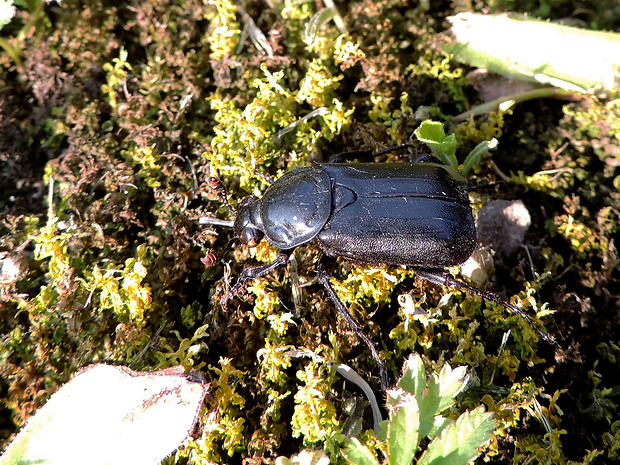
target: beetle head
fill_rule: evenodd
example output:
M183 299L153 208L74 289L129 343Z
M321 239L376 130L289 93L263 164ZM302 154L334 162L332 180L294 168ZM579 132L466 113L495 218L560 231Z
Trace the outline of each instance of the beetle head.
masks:
M253 195L244 199L237 210L233 229L234 235L241 243L250 247L255 247L264 238L264 233L259 229L257 227L251 216L251 208L253 204L257 199Z

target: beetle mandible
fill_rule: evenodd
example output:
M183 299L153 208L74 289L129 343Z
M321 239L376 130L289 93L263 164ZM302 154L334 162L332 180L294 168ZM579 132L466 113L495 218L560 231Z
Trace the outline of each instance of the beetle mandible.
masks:
M526 320L545 341L553 342L552 338L543 331L520 309L488 291L474 287L457 280L445 270L464 263L476 248L476 231L465 178L456 170L440 162L435 157L426 155L409 164L397 163L315 163L308 167L293 169L271 184L261 199L251 196L242 201L236 213L229 206L224 189L213 177L209 183L220 188L224 202L235 218L233 225L234 238L226 249L238 243L254 248L264 237L280 250L275 261L264 265L244 269L237 282L222 300L222 306L249 282L286 263L295 247L315 241L326 255L368 264L403 265L413 267L420 277L435 284L458 288L503 305ZM317 276L339 312L354 333L367 344L380 368L383 390L387 385L387 374L374 344L351 315L335 291L324 266L320 262ZM372 150L340 154L335 157L372 156ZM376 155L402 148L398 147L381 152Z

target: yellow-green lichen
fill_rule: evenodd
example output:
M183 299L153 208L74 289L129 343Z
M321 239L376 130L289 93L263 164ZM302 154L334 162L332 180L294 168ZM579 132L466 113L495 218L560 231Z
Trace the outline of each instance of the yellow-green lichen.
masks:
M426 77L433 81L437 81L446 86L452 100L460 109L464 109L467 99L463 89L466 84L466 80L463 74L463 69L459 67L453 68L453 64L449 57L435 55L432 51L432 47L429 47L426 54L420 57L416 64L411 64L406 68L405 72L417 77Z
M575 252L578 258L584 258L593 252L606 252L609 248L609 238L606 236L602 236L582 222L575 219L572 215L560 215L554 218L552 224L548 223L548 228L553 233L559 233L567 239Z
M134 146L127 150L122 150L121 153L130 165L140 167L138 174L144 181L149 188L156 189L160 187L161 183L159 179L162 170L159 154L154 145L152 145L145 147L140 147Z
M455 132L460 143L469 142L473 144L477 144L482 141L487 141L495 138L500 139L503 133L502 130L505 123L504 116L512 114L512 109L503 110L501 107L498 112L490 112L486 117L484 122L478 122L472 117L461 123L456 127Z
M395 286L412 273L401 267L379 268L364 268L352 267L346 278L340 282L333 280L332 282L340 297L343 301L349 304L359 304L364 305L385 302L391 299L392 292Z
M305 102L316 108L330 105L335 96L334 90L338 88L342 76L333 76L329 70L322 61L315 59L310 62L307 73L300 82L298 91L296 97L299 102Z

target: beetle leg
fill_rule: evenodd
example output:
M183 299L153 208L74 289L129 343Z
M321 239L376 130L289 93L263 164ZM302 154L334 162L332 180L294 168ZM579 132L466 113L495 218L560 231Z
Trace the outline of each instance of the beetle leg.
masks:
M371 150L361 150L336 154L330 157L329 163L344 163L355 158L362 159L362 158L371 162L374 160L375 157L414 146L410 144L404 144L399 146L385 149L376 153ZM429 162L436 163L442 163L437 158L430 156L433 160L428 160Z
M263 265L244 269L234 286L230 290L221 300L221 305L224 307L229 299L233 297L251 281L266 274L276 268L287 263L289 258L289 253L279 253L273 262Z
M385 149L373 155L376 156L374 157L378 156L396 151L407 148L410 148L415 147L411 144L403 144L398 146L390 148Z
M323 264L319 262L317 273L319 282L324 286L330 298L333 302L336 308L351 330L359 338L367 345L379 367L381 376L382 390L387 390L387 372L373 341L369 338L347 309L330 282L330 277Z
M489 291L472 286L456 279L450 274L440 270L424 270L416 268L416 273L422 278L432 283L448 287L455 287L480 297L486 300L492 301L501 305L523 318L540 336L544 340L552 344L558 345L554 338L545 332L525 313L522 310L502 299L496 294Z
M425 154L423 154L414 159L413 163L427 163L442 164L442 163L438 158L433 155Z
M373 161L373 150L358 150L360 151L345 152L333 155L330 157L328 163L339 164L346 163L350 160L357 158L362 159Z

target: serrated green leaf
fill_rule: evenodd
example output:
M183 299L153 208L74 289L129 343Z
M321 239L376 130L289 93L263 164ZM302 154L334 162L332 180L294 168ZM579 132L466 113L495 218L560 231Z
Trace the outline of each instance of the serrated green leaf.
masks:
M431 439L438 435L449 422L442 417L436 418L439 414L454 404L456 396L466 388L468 376L466 367L459 367L453 370L449 365L445 364L438 375L431 376L427 379L425 373L424 364L420 356L412 353L404 364L402 377L398 382L398 387L405 391L414 395L418 403L420 422L419 431L420 437L427 437ZM395 390L388 397L388 405L397 405L401 399Z
M430 430L426 436L431 440L438 436L442 432L444 428L452 422L452 419L445 417L441 415L436 415L433 419L433 425Z
M415 135L421 142L433 144L440 144L444 142L445 138L445 132L442 123L434 121L426 120L421 123L419 127L415 131Z
M456 396L462 392L466 388L466 384L468 376L466 367L458 367L453 370L447 362L442 368L439 374L438 380L439 390L439 412L443 411L454 404Z
M484 407L480 406L471 412L466 412L443 430L442 434L433 440L420 459L417 465L466 465L479 454L479 450L490 438L497 425L492 414L484 411Z
M398 382L398 386L405 391L414 395L419 405L422 398L422 396L426 383L426 379L424 365L421 357L417 354L412 354L406 361L403 368L403 374L401 378Z
M345 439L345 449L343 450L343 454L348 462L354 465L379 465L379 463L371 450L360 442L357 438Z
M381 441L383 441L387 440L387 429L389 424L389 420L385 420L381 422L380 427L379 433L377 435L377 439Z
M446 422L442 419L437 421L436 416L454 404L456 396L466 388L467 375L467 371L466 367L459 367L453 370L447 363L441 369L439 376L434 375L429 378L427 384L427 388L420 403L420 435L431 439L440 433Z
M390 417L387 434L388 440L387 444L388 460L388 465L409 465L412 460L419 443L419 436L418 431L420 422L418 405L414 396L410 394L404 394L400 403L393 411Z
M442 412L439 408L440 400L440 396L439 385L436 376L432 376L428 379L427 386L419 405L420 411L420 433L421 437L427 437L434 426L434 417Z

